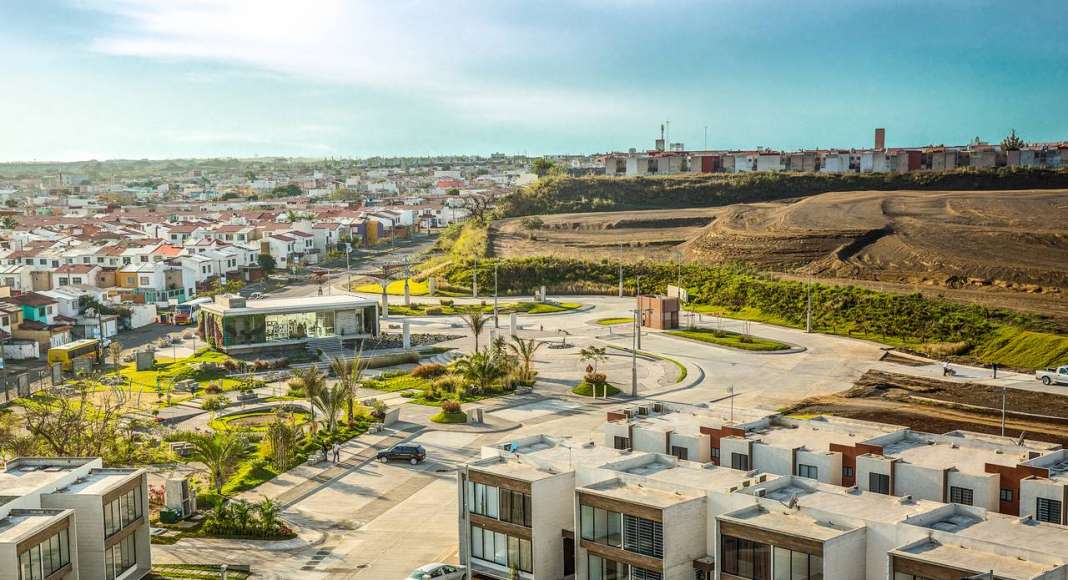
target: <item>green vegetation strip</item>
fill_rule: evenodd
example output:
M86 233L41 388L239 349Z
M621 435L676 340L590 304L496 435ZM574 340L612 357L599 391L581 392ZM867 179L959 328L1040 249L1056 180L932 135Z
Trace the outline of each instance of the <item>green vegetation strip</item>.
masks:
M619 393L621 391L611 384L605 385L599 385L595 386L585 382L582 382L570 391L577 395L589 397L596 397L598 398L606 396L605 392L607 389L607 396L611 396Z
M709 329L693 329L691 330L684 330L668 331L667 334L713 344L730 348L752 351L782 351L792 349L790 345L769 339L732 332Z
M603 318L596 321L596 324L607 326L625 324L633 324L633 319L629 317L610 317L608 318Z
M1068 354L1068 337L1063 326L1050 318L911 294L894 294L852 286L817 284L811 285L813 330L871 340L936 356L950 354L1019 369L1032 369L1064 364ZM693 264L681 268L682 284L689 292L688 310L797 328L804 328L808 286L803 282L776 279L752 268L734 264L708 266ZM611 260L591 261L557 257L537 256L478 262L479 277L490 276L496 263L502 293L523 294L545 285L551 293L571 292L610 295L618 289L619 263ZM641 275L643 291L663 294L668 284L676 284L680 274L676 265L657 262L643 262L624 265L626 287L633 293L636 276ZM473 263L454 263L442 268L439 273L455 285L470 284Z
M685 365L676 359L661 354L645 351L638 351L638 355L669 362L673 364L678 370L678 374L674 383L679 383L686 379L688 375L688 371ZM612 349L630 353L632 349L610 344L606 346Z
M461 314L471 308L480 308L483 313L492 314L493 310L492 304L485 304L479 305L419 303L413 303L407 306L401 305L390 305L389 310L391 315L420 316L441 316ZM545 314L570 311L582 307L582 303L546 303L524 302L512 302L508 303L499 303L497 311L501 314L519 313L534 314Z
M441 424L463 424L467 422L467 416L465 412L453 413L440 412L430 417L430 421Z

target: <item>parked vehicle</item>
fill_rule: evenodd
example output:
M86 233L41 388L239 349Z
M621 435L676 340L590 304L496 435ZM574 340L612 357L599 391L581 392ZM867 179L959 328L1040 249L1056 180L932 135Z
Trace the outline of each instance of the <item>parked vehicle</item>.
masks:
M63 345L50 348L47 352L47 359L49 364L60 363L64 371L73 371L78 360L88 360L92 364L96 364L101 356L100 348L101 341L97 339L82 339L73 341Z
M422 566L413 571L410 575L406 577L406 580L423 580L427 578L434 580L460 580L466 578L466 567L459 565L453 565L441 563L435 563Z
M1036 371L1036 379L1040 380L1045 385L1057 384L1068 385L1068 365L1055 368L1057 369L1052 368Z
M415 465L426 459L426 451L421 445L415 444L401 444L382 451L377 454L377 459L381 462L385 463L391 460L406 460Z

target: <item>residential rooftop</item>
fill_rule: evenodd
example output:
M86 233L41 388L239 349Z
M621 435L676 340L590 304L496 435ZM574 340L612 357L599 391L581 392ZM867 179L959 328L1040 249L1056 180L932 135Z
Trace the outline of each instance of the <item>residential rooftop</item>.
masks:
M14 543L41 530L55 522L59 518L65 516L71 510L54 509L17 509L12 511L5 517L0 518L0 544Z
M993 571L996 578L1008 580L1030 580L1043 577L1043 575L1062 567L1063 563L1038 562L1021 558L1017 555L1004 555L974 547L970 547L928 539L909 547L892 550L890 554L946 567L977 572Z

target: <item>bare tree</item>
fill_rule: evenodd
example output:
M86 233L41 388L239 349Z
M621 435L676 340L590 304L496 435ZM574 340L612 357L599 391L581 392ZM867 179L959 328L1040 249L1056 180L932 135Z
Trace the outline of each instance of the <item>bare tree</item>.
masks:
M462 197L460 206L467 211L471 219L479 223L486 223L487 219L492 208L492 197L475 194L471 194Z

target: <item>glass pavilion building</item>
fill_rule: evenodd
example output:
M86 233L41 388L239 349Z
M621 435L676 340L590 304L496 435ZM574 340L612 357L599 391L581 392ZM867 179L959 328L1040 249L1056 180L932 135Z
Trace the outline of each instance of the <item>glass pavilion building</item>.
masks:
M378 302L350 295L250 300L237 296L219 295L213 303L203 305L199 312L198 329L200 336L215 348L229 352L248 351L299 344L318 339L339 338L343 340L378 336Z

